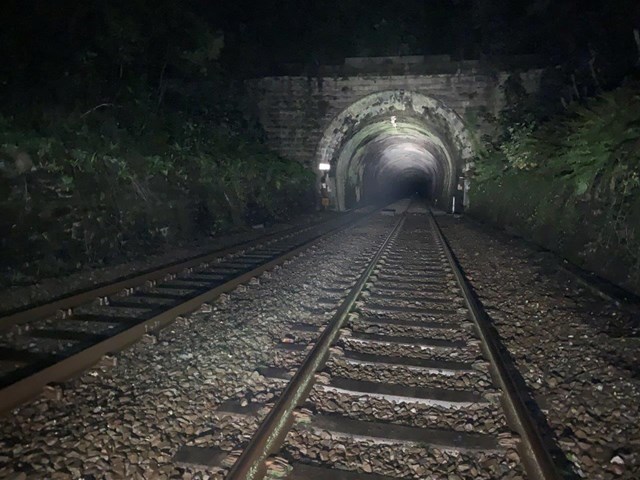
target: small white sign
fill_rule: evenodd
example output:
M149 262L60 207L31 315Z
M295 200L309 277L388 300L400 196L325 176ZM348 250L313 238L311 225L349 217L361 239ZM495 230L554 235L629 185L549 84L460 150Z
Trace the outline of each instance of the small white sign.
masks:
M319 170L322 171L329 171L331 167L329 163L320 163L318 166Z

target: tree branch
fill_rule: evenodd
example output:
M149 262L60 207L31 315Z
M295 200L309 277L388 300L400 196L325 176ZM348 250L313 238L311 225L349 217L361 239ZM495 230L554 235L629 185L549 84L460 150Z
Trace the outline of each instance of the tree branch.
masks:
M82 114L80 118L83 118L93 112L100 108L115 105L112 103L103 103L92 108L83 114Z

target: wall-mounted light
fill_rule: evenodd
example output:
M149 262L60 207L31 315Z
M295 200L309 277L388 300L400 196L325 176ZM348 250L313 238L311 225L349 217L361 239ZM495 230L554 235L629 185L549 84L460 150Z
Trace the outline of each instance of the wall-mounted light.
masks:
M320 163L318 166L319 170L322 171L328 171L332 168L331 167L329 163Z

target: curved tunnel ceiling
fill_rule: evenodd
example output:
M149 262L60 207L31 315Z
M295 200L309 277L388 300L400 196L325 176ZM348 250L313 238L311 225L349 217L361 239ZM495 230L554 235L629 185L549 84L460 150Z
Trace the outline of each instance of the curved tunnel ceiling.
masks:
M441 189L444 172L442 155L438 148L426 137L417 133L413 134L399 133L381 134L365 146L361 151L361 155L352 157L352 162L361 163L370 170L369 177L379 185L406 176L418 176L431 178L434 190Z
M399 90L381 92L364 97L348 107L332 120L319 144L317 158L319 163L330 163L335 187L334 199L337 207L342 210L358 199L367 187L383 187L389 183L406 181L417 178L427 179L431 189L431 196L446 201L454 194L457 175L462 171L465 161L472 156L471 140L465 126L456 113L438 100L420 93Z
M336 176L340 181L336 186L337 190L348 189L350 185L357 185L362 188L383 190L393 184L409 178L426 178L431 184L431 195L435 197L441 196L455 176L455 168L454 159L440 136L418 119L396 115L386 115L369 122L351 135L342 146L335 161ZM347 192L339 192L343 198Z

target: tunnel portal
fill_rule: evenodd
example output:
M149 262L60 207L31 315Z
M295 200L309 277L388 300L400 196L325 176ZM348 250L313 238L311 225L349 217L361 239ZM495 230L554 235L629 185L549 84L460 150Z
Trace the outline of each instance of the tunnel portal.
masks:
M471 142L466 127L456 113L434 98L419 93L394 90L372 94L353 103L334 118L321 139L317 154L317 163L330 165L329 182L333 204L340 210L351 208L361 203L371 203L416 193L431 200L442 208L449 209L463 202L463 191L457 187L461 184L466 163L471 157Z
M426 57L415 63L415 57L352 58L337 66L321 66L315 76L297 73L250 79L245 82L249 105L253 105L256 120L265 133L266 145L285 157L296 160L317 172L318 195L324 173L318 165L328 163L332 207L341 211L361 202L414 189L430 197L442 208L450 211L453 203L467 205L468 170L472 166L473 152L472 130L476 134L490 133L492 128L486 119L499 114L506 101L503 84L516 75L526 92L533 93L539 90L543 69L533 66L528 59L502 59L496 63L489 59L459 61L438 56Z

